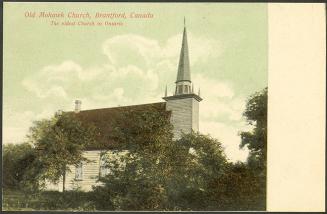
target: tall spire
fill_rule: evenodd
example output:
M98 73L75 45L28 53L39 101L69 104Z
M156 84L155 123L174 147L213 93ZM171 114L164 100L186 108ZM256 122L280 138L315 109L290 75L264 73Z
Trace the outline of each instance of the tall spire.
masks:
M178 68L177 77L175 84L175 91L172 96L167 96L167 87L166 85L165 96L163 98L165 101L176 100L188 98L193 98L199 102L203 99L198 95L194 93L195 88L194 87L192 82L191 81L190 67L189 58L189 54L187 37L186 26L186 21L184 16L184 25L182 43ZM178 108L178 106L175 107Z
M179 63L178 67L178 71L176 83L182 81L187 81L191 82L190 68L189 61L188 45L187 38L186 28L185 21L185 16L184 18L184 27L182 45L180 55Z

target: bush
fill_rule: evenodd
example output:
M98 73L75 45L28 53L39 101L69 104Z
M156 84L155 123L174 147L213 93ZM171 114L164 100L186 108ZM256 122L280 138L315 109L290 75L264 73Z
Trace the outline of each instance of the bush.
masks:
M3 156L3 188L10 189L19 189L19 188L21 184L24 179L25 174L29 166L34 159L34 151L31 145L27 143L22 143L24 144L10 144L4 145Z
M247 210L266 210L266 181L265 177L259 176L257 172L252 170L250 167L243 163L237 163L235 164L231 164L225 174L216 179L212 180L209 184L210 190L208 193L208 199L211 204L208 208L211 210L230 210L234 211Z
M41 199L39 202L43 206L39 207L47 210L94 210L94 207L93 207L91 202L90 193L86 192L76 191L66 191L65 193L53 191L49 191L45 192L42 192L39 197Z

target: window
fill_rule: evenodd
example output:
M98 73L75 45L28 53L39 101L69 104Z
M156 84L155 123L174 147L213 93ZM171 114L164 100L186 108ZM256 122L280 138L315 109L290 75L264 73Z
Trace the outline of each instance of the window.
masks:
M104 155L102 155L100 159L100 177L103 177L110 173L110 170L107 165L106 160L106 156Z
M184 86L178 86L178 94L182 94L183 92L182 93L183 87Z
M186 84L184 87L184 93L188 93L188 86Z
M83 165L82 163L78 163L80 164L76 165L75 172L75 179L78 180L82 180L83 176Z

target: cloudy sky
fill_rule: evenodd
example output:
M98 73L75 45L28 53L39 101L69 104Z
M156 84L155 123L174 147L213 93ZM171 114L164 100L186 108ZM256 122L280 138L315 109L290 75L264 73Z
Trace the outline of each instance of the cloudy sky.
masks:
M170 95L174 90L174 83L177 73L177 66L181 45L183 25L183 19L185 15L188 34L192 80L196 91L200 87L203 100L200 104L200 131L212 135L221 141L230 160L235 161L245 161L248 151L239 149L240 138L237 132L249 129L242 115L247 97L267 86L267 4L215 4L211 3L199 4L173 4L87 3L46 3L6 3L4 9L4 48L3 121L3 143L22 143L33 120L50 117L57 109L73 110L75 99L82 99L82 109L102 108L154 102L161 102L166 84ZM153 13L154 19L119 19L106 21L122 21L124 26L50 26L50 19L27 18L23 15L27 12L89 12L92 17L96 12L119 13ZM56 19L60 22L67 19Z

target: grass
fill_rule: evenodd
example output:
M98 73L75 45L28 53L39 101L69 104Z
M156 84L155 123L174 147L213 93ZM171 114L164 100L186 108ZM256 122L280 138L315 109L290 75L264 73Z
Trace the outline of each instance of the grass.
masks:
M16 190L3 190L2 209L8 211L12 211L16 210L21 211L46 210L53 210L86 211L94 211L95 207L92 202L90 193L74 191L68 191L64 193L60 192L50 191L41 192L34 194L24 194L23 192Z

